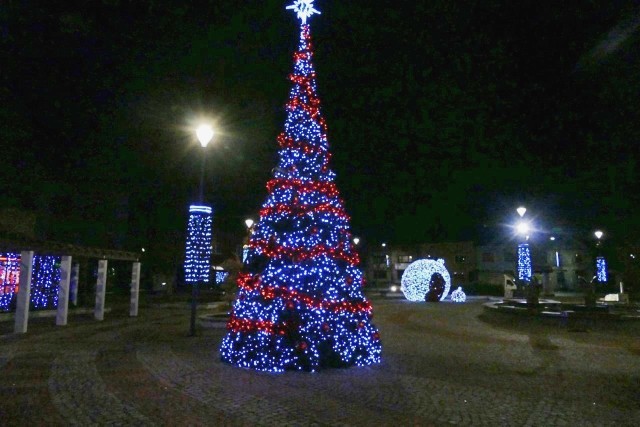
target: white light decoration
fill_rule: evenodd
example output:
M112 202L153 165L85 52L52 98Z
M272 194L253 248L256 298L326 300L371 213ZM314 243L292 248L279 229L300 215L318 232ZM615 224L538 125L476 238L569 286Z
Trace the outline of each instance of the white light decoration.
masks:
M527 210L525 207L518 207L516 210L520 217L523 217Z
M321 12L314 8L313 4L314 0L295 0L293 4L286 7L286 9L293 9L294 13L295 11L299 20L301 20L302 24L306 24L306 19L315 14L321 14Z
M407 299L411 301L424 301L430 289L430 283L434 274L437 273L441 275L445 282L445 288L441 297L440 301L444 300L447 296L449 292L451 284L450 274L444 265L444 260L420 259L410 264L404 272L401 279L401 289Z
M462 303L466 301L466 295L462 289L463 288L459 286L456 290L451 293L451 297L450 297L452 301L458 303Z
M189 211L188 234L186 243L185 270L185 282L190 283L202 282L209 283L212 236L212 208L208 206L195 205L191 205Z
M594 232L594 234L599 241L602 237L604 233L602 231L598 230Z

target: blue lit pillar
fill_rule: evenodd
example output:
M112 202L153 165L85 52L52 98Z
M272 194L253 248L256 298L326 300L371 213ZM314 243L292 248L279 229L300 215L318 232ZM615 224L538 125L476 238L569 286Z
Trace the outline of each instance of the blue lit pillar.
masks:
M190 335L195 337L195 331L198 289L201 285L209 282L212 239L212 207L201 205L191 205L189 211L189 217L184 269L185 267L185 282L192 285L191 317L190 322Z
M185 270L185 282L190 284L205 283L209 283L210 273L210 265L212 241L212 208L208 206L196 205L191 205L189 211L189 217L184 268Z
M532 276L532 266L530 248L528 243L525 242L518 245L517 256L517 265L518 279L525 282L530 283Z
M596 278L597 282L601 284L607 282L607 268L606 261L604 256L597 256L596 259Z

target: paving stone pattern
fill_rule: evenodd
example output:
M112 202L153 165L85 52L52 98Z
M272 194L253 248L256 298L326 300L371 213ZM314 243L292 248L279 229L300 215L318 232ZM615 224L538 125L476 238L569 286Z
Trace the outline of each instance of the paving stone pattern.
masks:
M524 325L486 317L479 302L463 304L411 304L402 300L374 300L375 323L380 329L383 342L383 364L372 367L328 370L313 374L297 372L270 374L236 368L219 362L218 347L225 331L213 328L201 329L197 337L187 337L189 312L184 308L142 308L137 319L128 318L125 311L113 310L102 323L86 318L70 318L67 327L56 327L45 320L31 321L29 333L23 336L1 335L0 342L0 425L125 425L251 425L284 426L335 425L345 426L424 425L542 426L565 425L640 425L640 337L631 330L573 332L565 328L533 323Z

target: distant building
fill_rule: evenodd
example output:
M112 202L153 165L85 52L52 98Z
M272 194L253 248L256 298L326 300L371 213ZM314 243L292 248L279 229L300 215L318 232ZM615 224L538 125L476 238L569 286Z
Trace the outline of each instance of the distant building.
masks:
M516 254L517 246L515 242L479 244L471 241L428 243L410 245L394 245L378 246L367 253L365 266L368 288L385 289L400 285L403 272L414 260L429 258L435 259L442 258L451 276L453 286L481 283L488 285L503 286L506 276L516 277ZM531 243L533 271L534 278L543 285L544 292L550 294L560 291L579 291L578 278L583 277L589 282L594 273L595 261L592 253L584 243L570 239L558 239L553 241Z

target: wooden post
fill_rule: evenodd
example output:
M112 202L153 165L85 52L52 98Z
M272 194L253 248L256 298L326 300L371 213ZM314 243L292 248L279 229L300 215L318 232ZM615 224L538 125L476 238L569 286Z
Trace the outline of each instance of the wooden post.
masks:
M71 268L72 256L61 256L60 277L60 282L58 292L58 303L56 317L56 325L61 326L67 325L68 307L71 272Z
M131 294L130 301L130 316L134 317L138 315L139 291L140 276L141 262L134 262L132 266Z
M103 260L99 260L98 271L96 286L96 294L94 314L95 319L100 321L104 320L104 311L106 291L107 273L108 260L104 259Z
M30 292L34 252L32 251L21 251L19 282L19 288L17 296L17 304L15 318L14 333L26 333L27 331L29 314Z
M74 263L71 272L70 285L69 296L71 303L75 306L77 306L77 294L78 290L79 270L79 263Z

